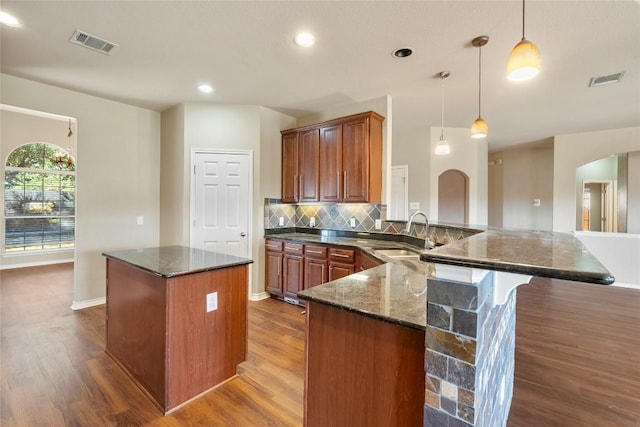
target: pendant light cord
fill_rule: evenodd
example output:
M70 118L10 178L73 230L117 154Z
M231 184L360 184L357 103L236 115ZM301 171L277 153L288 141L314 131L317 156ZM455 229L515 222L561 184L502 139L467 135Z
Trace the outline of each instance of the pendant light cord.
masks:
M444 139L444 77L441 73L441 84L442 82L441 89L441 136L440 140Z
M522 40L525 40L525 0L523 0L522 5Z
M481 117L481 69L482 71L481 64L481 52L482 46L479 46L479 98L478 103L479 117Z

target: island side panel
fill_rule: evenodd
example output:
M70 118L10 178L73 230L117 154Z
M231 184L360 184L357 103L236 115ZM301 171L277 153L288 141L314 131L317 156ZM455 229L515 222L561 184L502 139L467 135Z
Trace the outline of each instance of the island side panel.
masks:
M164 407L165 395L165 343L166 281L162 278L126 264L107 258L107 317L106 352L120 364L157 402L159 406Z
M318 303L306 302L307 318L304 423L305 427L343 426L387 426L391 425L422 426L425 383L425 376L417 372L424 372L424 332L396 325Z
M168 341L167 378L167 410L170 410L232 377L236 374L238 364L246 360L247 348L247 337L248 265L243 265L171 278L168 285ZM206 295L217 291L218 310L206 312Z

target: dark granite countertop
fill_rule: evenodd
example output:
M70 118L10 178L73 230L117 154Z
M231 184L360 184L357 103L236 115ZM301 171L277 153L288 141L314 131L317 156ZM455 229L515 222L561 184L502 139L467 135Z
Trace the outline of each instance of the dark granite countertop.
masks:
M483 232L447 245L422 253L420 259L426 262L437 263L538 276L607 285L614 282L614 278L609 272L584 246L575 236L565 233L538 231L524 231L490 229Z
M104 256L133 266L164 278L168 278L252 263L252 260L225 254L181 246L167 246L161 247L147 248L103 253Z

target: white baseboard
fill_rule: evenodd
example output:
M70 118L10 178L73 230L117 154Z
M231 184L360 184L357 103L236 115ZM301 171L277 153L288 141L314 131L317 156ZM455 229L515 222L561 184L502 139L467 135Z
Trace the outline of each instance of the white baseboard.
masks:
M100 297L102 298L97 298L89 300L79 301L73 301L71 308L73 310L79 310L99 305L106 304L106 297Z
M640 290L640 284L626 283L621 283L615 282L610 286L614 286L628 288L636 289Z
M20 268L33 267L49 265L55 264L70 263L74 263L74 258L68 258L70 259L51 260L34 262L18 263L0 266L0 270L6 270Z
M250 301L258 301L266 299L270 297L270 294L266 292L262 292L258 293L252 293L252 295L250 297Z

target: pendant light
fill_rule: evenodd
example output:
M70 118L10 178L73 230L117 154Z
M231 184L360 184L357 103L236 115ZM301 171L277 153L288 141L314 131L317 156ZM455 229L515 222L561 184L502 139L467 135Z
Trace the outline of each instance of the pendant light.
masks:
M439 141L436 146L435 151L435 155L446 155L450 153L450 147L447 141L444 136L444 80L450 76L450 73L447 71L441 71L438 75L442 82L441 95L441 133Z
M540 65L540 54L536 45L525 39L525 0L522 1L522 39L513 49L509 57L507 65L507 79L518 82L528 80L534 77L539 73Z
M478 108L479 113L477 118L474 122L471 128L471 137L477 139L481 138L485 138L488 134L488 126L485 120L481 116L481 48L488 43L488 36L478 36L472 40L472 45L479 48L479 75Z

